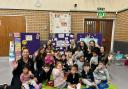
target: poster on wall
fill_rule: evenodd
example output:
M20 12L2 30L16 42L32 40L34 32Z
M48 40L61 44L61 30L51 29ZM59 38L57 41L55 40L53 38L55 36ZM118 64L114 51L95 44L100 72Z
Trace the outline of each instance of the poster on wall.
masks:
M50 33L71 33L71 17L70 13L54 13L50 12Z
M21 38L20 33L14 33L14 41L15 53L15 59L18 60L21 58Z
M54 49L59 50L62 52L65 51L65 47L69 46L72 39L73 41L74 39L74 34L72 33L56 33L52 39L52 42Z
M77 36L77 41L83 41L88 45L89 45L89 41L94 40L98 45L102 45L102 34L100 33L78 33Z
M20 49L27 48L28 48L30 53L30 55L34 55L32 54L40 48L40 34L38 33L21 33L21 46L22 48Z
M21 57L21 38L17 37L19 38L14 38L15 42L14 40L15 44L14 42L15 46L15 54L16 60L19 60Z
M9 62L11 62L15 61L15 57L14 48L14 42L12 41L10 41L9 52Z

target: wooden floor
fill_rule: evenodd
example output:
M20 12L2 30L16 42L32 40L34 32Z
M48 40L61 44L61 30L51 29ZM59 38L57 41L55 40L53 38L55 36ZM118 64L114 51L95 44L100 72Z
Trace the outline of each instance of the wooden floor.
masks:
M112 83L118 86L118 89L128 89L128 67L120 66L118 66L114 64L115 65L111 65L109 68L110 73L111 77L111 79ZM3 57L5 58L0 57L0 84L5 83L6 83L10 84L12 76L11 72L11 68L9 66L8 58L6 57L7 58Z

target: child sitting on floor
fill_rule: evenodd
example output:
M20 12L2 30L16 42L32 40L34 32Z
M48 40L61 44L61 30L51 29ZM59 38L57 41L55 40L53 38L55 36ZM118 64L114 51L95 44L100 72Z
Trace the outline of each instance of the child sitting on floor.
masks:
M81 55L84 55L83 51L80 50L80 46L79 48L78 46L77 51L76 50L74 55L73 53L73 60L77 60Z
M42 68L42 70L38 71L36 77L37 75L38 83L43 83L44 82L48 83L50 79L51 74L51 70L49 65L45 64Z
M70 68L73 64L73 59L72 52L68 52L67 55L67 62L68 68L70 71Z
M95 86L93 73L90 68L90 67L89 63L85 63L84 66L84 68L82 72L82 79L83 85L84 83L87 87L91 87Z
M90 60L90 65L92 70L94 71L98 65L99 59L98 55L98 51L95 49L93 50L92 51L92 56Z
M56 65L55 69L54 67L52 71L52 72L54 83L54 87L56 87L58 89L63 89L66 85L66 81L64 76L64 72L61 70L63 69L62 64L61 62L57 62Z
M26 66L23 68L23 72L20 76L20 80L22 83L21 89L30 89L30 85L34 87L34 89L40 89L41 87L41 85L39 85L35 82L37 82L36 78L34 78L34 76L29 69L29 68L30 67Z
M79 65L78 66L78 72L81 76L82 69L83 71L83 66L85 62L85 60L84 55L82 55L78 58L80 59L75 60L75 64Z
M68 66L66 56L65 54L62 54L62 60L61 61L63 65L63 69L65 73L66 72L68 71Z
M44 60L45 64L51 65L50 66L50 68L53 68L55 62L54 59L53 55L51 53L47 53L47 54Z
M81 85L79 82L79 74L77 73L78 69L78 66L76 64L71 67L71 71L68 76L67 78L68 88L69 89L80 89Z
M55 62L60 61L61 61L62 57L62 56L59 50L58 49L54 56Z
M107 69L104 63L104 61L100 61L97 68L95 69L93 74L94 76L95 83L98 84L102 83L104 81L109 81L109 74Z

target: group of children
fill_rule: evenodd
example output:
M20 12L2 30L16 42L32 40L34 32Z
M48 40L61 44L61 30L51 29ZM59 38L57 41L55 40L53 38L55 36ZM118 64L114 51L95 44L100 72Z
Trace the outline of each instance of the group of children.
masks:
M24 66L23 71L20 76L20 80L22 83L22 89L32 89L29 87L33 87L33 89L40 89L43 87L42 84L45 84L49 86L56 87L57 89L61 89L65 88L70 89L81 89L81 85L86 85L86 87L93 87L94 89L98 89L97 85L105 81L109 82L110 81L109 74L107 69L107 65L108 61L112 59L112 55L108 55L106 54L103 46L101 47L97 46L95 42L93 41L94 40L90 41L88 47L85 42L82 41L77 44L73 41L70 43L72 44L65 48L65 52L63 54L58 50L53 50L51 41L49 41L46 47L43 47L39 49L37 55L34 57L36 66L36 70L33 75L32 71L30 71L28 66Z

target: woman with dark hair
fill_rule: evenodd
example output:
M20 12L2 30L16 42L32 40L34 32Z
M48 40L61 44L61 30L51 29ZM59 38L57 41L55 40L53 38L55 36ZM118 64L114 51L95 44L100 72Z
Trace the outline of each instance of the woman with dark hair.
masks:
M97 49L98 51L98 55L100 52L100 48L98 44L93 40L89 41L89 46L90 54L92 50Z
M24 67L27 65L32 73L35 74L34 65L34 64L33 60L29 58L29 50L26 48L25 47L22 51L22 55L21 59L20 59L16 62L14 63L13 68L13 76L11 84L11 88L8 89L21 89L21 85L20 76Z
M52 40L48 40L46 46L46 52L48 50L52 50L53 49Z
M70 45L67 47L67 51L69 51L73 53L71 54L75 54L75 51L77 51L77 48L74 40L72 40Z
M98 44L96 44L94 40L90 40L92 41L89 41L89 50L88 48L89 51L88 58L86 59L90 60L91 59L93 50L97 50L97 55L101 54L100 53L100 46L99 48Z
M43 65L44 65L44 61L46 54L46 52L44 51L46 51L44 47L41 47L38 51L38 53L35 59L36 65L36 69L37 71L41 70Z
M89 56L88 55L88 48L85 42L84 41L80 41L79 46L80 50L83 51L85 57Z
M99 57L101 60L106 56L106 54L104 46L101 46L100 48L100 52Z

